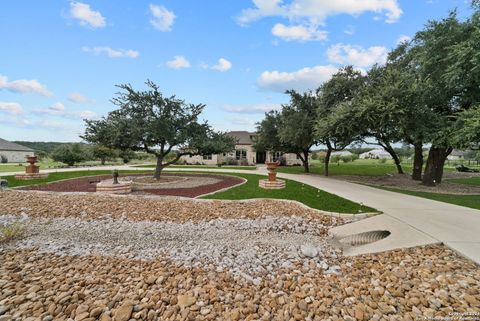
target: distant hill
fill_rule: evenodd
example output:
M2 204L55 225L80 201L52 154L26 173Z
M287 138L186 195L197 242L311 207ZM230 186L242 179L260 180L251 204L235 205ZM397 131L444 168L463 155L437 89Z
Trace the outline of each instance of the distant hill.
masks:
M48 154L52 152L53 150L59 146L63 145L72 144L70 143L50 142L39 142L19 141L13 141L13 142L30 148L36 151L42 151Z

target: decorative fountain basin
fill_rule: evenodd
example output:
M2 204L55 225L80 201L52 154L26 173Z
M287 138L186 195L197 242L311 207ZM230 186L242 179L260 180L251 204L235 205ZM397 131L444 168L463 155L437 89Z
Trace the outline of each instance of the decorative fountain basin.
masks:
M285 181L283 180L277 180L276 177L276 169L280 164L279 160L275 162L265 162L268 172L268 179L260 180L259 183L259 187L266 189L281 189L285 188Z

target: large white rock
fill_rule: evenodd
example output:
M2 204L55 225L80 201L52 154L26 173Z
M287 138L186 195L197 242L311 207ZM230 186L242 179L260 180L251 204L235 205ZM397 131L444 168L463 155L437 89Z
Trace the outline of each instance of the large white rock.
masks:
M315 246L314 246L310 244L305 244L301 246L301 252L304 256L313 258L317 256L318 255L318 251Z

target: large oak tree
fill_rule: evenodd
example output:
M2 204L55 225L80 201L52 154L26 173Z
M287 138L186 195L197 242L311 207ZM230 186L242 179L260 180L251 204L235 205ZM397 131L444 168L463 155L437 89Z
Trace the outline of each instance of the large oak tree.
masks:
M216 132L205 122L199 122L199 116L206 105L200 104L190 104L174 96L164 97L156 84L151 81L147 80L148 90L142 91L134 90L130 84L118 85L123 91L118 93L116 97L112 99L112 103L120 107L99 120L85 120L86 124L85 134L81 137L89 142L123 150L143 151L156 156L156 167L154 177L160 180L162 169L178 161L182 155L205 155L229 152L234 149L234 139L220 132Z

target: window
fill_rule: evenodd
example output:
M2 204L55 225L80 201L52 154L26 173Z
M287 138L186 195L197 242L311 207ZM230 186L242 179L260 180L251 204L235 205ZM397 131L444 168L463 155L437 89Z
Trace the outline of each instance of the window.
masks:
M272 156L274 162L278 160L280 161L283 155L283 152L274 152Z
M246 150L236 150L235 152L235 156L236 160L246 160L247 152Z
M212 160L212 154L208 155L203 155L203 160Z

